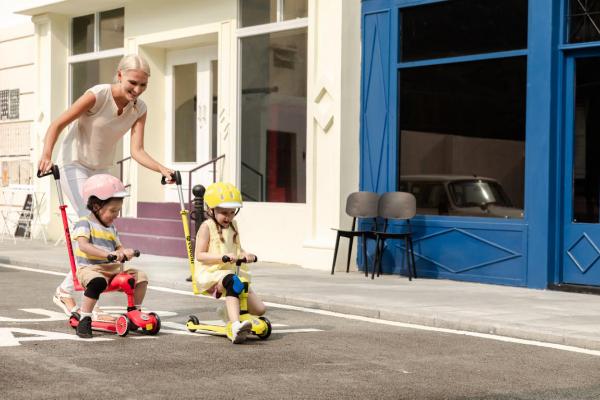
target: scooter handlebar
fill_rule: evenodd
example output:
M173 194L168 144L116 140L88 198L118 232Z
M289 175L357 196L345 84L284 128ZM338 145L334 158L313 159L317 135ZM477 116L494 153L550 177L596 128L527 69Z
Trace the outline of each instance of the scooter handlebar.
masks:
M107 260L110 262L114 262L117 260L117 256L114 254L110 254L107 256ZM139 257L141 253L140 252L139 250L134 250L134 252L133 256L135 257Z
M237 259L236 262L236 266L240 266L243 263L249 263L249 261L245 258L241 258L243 259ZM231 261L231 258L226 255L223 255L222 260L225 263L227 263ZM257 256L255 256L255 260L251 262L257 262Z
M182 181L180 171L176 171L172 174L171 175L171 179L173 179L175 181L176 185L181 185L182 183ZM164 185L166 184L166 178L167 177L163 176L161 178L161 184Z
M57 165L53 165L51 169L43 174L42 171L38 170L37 173L37 177L40 178L50 175L53 175L55 180L59 180L60 178L60 174L59 169Z

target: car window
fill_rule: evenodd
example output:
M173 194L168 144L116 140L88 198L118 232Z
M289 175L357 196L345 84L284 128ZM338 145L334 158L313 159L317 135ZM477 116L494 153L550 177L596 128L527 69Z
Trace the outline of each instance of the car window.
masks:
M443 184L439 183L425 182L413 182L409 191L416 197L417 208L428 208L437 209L442 201L445 203L445 197L446 195L444 189Z
M455 204L459 207L469 207L493 204L501 206L511 207L512 205L510 201L499 184L493 181L475 180L464 180L454 182L449 185L451 195Z

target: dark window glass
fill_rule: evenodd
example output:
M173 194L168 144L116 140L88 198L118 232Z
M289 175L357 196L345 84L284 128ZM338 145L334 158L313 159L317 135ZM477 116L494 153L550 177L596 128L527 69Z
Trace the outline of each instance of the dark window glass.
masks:
M173 142L174 154L174 162L196 162L196 155L197 99L197 63L176 65L173 70L173 80L174 88L173 92L174 110L174 138Z
M573 222L599 223L600 179L600 158L597 151L600 147L600 92L600 57L576 59L575 107L574 114L574 132L573 143L574 149L573 172Z
M92 52L94 51L94 14L74 18L72 21L72 54L74 55Z
M122 8L112 10L103 12L100 13L100 50L103 50L116 48L120 48L124 46L124 9Z
M600 1L596 0L571 0L569 3L569 12L567 16L568 28L568 39L569 43L596 41L600 40Z
M73 103L76 100L89 88L95 85L102 83L112 82L119 62L121 57L112 57L103 59L89 61L71 64L71 88L71 98Z
M256 201L279 202L306 202L306 137L307 101L306 97L307 77L307 32L305 28L243 38L241 42L241 91L241 147L242 151L241 174L241 188L245 199Z
M240 27L245 27L270 23L277 21L277 0L239 0L239 7Z
M283 0L283 20L286 20L299 18L303 18L307 17L308 7L307 0Z
M488 184L484 194L481 184L473 184L481 196L488 196L487 206L480 201L478 207L462 207L448 199L448 203L436 206L449 207L448 214L500 217L521 217L524 197L525 115L526 85L526 57L512 57L508 58L403 69L399 70L400 181L427 181L430 185L441 182L478 181L485 177L503 187L502 196L493 183ZM426 213L438 214L434 209Z
M521 49L527 48L527 0L452 0L424 6L402 9L400 15L400 33L401 43L399 59L404 62L417 60Z

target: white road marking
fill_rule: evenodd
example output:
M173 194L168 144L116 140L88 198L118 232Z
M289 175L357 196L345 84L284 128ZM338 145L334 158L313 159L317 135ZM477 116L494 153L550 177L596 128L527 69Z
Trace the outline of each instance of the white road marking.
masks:
M44 315L47 317L45 318L34 318L24 319L4 317L0 316L0 322L40 322L63 321L69 318L65 314L61 312L57 312L43 309L33 308L35 309L20 309L23 311L35 314Z
M268 306L283 309L335 317L383 325L426 331L453 334L499 341L553 349L596 356L600 356L600 351L571 346L531 340L521 339L504 336L444 328L440 328L380 319L336 312L282 304L269 302L264 302ZM0 263L0 267L24 271L63 276L67 274L39 269L9 265ZM170 293L190 296L212 298L204 295L196 295L189 291L168 288L156 286L148 286L149 289ZM2 336L0 336L0 343L2 340Z
M0 347L19 346L23 342L33 341L64 340L83 341L90 342L108 341L113 339L97 337L99 338L84 339L80 338L76 335L57 332L53 332L20 328L0 328ZM31 336L21 336L15 337L14 333L27 335Z

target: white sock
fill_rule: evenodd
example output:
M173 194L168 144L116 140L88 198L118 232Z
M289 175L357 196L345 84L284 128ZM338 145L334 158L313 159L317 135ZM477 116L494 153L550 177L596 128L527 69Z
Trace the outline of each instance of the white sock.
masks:
M90 312L91 313L80 312L80 320L86 317L90 317L90 318L92 317L92 313Z

